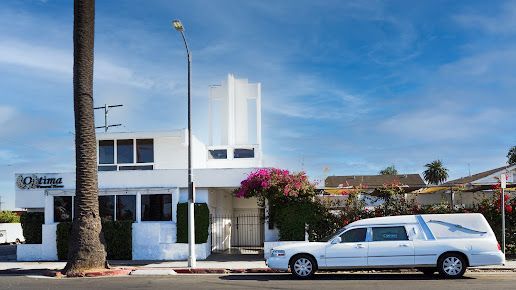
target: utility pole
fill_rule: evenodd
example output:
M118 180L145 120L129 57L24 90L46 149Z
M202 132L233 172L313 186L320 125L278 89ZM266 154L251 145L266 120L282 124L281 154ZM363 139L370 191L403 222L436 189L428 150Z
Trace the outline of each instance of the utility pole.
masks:
M94 127L97 129L104 128L104 132L107 132L110 127L114 127L121 126L121 124L114 124L108 125L108 120L107 120L109 109L116 107L120 107L124 106L122 104L114 105L109 105L109 107L106 103L104 106L99 107L95 107L94 110L103 109L104 109L104 126L100 126Z
M2 210L2 206L3 202L2 201L2 197L0 194L0 213Z

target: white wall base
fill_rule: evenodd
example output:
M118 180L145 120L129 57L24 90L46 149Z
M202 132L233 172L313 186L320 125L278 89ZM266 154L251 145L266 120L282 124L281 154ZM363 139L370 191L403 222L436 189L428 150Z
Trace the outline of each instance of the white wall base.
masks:
M176 234L177 233L176 224L172 222L143 222L139 223L133 223L132 227L133 231L132 238L132 260L184 260L188 259L188 244L184 243L177 243ZM206 259L211 253L211 246L209 242L195 245L196 259L202 260Z
M264 242L264 258L266 259L270 257L270 252L272 248L279 246L290 244L300 243L304 243L306 241L276 241L272 242Z
M17 246L17 261L56 261L58 260L57 256L56 237L57 224L42 224L42 244L21 244Z

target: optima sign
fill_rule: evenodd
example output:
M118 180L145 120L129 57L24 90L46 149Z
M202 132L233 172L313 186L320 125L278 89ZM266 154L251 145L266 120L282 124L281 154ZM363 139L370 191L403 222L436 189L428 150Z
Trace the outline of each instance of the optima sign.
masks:
M30 175L18 175L16 179L16 184L19 189L27 189L48 188L64 188L62 177L56 177L38 176L34 174Z

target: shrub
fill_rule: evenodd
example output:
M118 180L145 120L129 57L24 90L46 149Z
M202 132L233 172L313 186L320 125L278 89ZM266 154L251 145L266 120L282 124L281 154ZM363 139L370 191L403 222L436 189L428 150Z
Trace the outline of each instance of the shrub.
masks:
M132 259L132 221L102 221L102 229L106 243L107 259L114 260L128 260ZM56 239L57 245L58 260L66 260L68 257L69 238L71 233L72 223L70 222L62 222L57 225Z
M20 220L26 244L42 244L42 226L44 222L44 213L38 212L25 212L20 218Z
M304 233L305 225L311 220L306 213L312 213L318 204L312 200L316 193L316 188L315 184L310 182L304 172L292 173L287 170L272 168L263 168L250 173L246 179L242 181L240 187L234 191L234 195L239 198L244 198L257 197L260 206L265 206L266 201L269 207L267 217L269 225L275 225L278 227L281 240L304 240Z
M20 215L19 217L16 213L9 211L0 211L0 223L20 223Z
M209 233L210 218L209 217L209 209L206 203L195 203L194 207L195 217L194 215L195 223L195 243L198 244L206 243L208 239ZM188 243L188 203L179 203L177 206L177 243Z

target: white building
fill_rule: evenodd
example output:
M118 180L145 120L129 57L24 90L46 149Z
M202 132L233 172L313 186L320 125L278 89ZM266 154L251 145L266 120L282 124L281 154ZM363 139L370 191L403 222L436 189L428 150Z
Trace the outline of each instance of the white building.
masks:
M98 163L99 199L102 218L110 220L133 220L132 233L132 258L136 260L169 260L186 259L188 254L187 245L176 243L176 212L178 203L187 202L187 130L164 132L98 133ZM192 141L193 171L197 203L206 203L213 217L210 228L210 236L206 243L197 245L196 254L198 259L204 259L213 251L224 251L236 246L263 246L265 228L263 224L263 210L257 206L256 200L234 198L232 192L249 173L262 165L261 126L261 83L250 83L245 79L237 79L229 74L227 80L220 85L210 89L209 104L209 144L204 144L194 137ZM72 206L75 193L75 172L49 173L42 169L41 173L16 173L16 207L25 208L29 211L45 211L45 222L43 229L42 244L20 245L17 251L18 260L57 260L56 241L57 222L71 221L74 215ZM239 222L247 225L245 231L239 230Z

